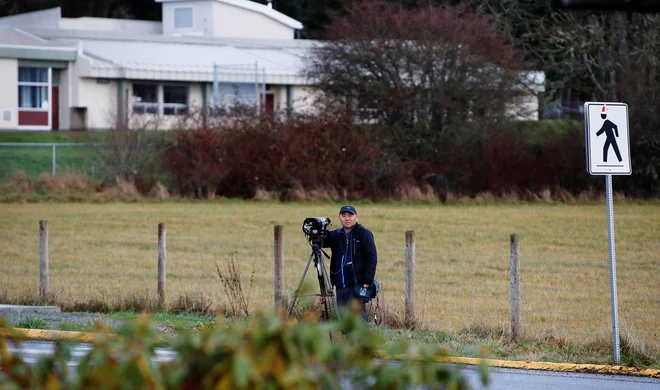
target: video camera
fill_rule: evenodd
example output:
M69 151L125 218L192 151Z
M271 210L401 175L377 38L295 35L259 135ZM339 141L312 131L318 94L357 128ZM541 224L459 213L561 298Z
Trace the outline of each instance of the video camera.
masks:
M327 232L328 227L331 223L331 220L328 218L314 217L309 217L304 220L302 224L302 230L308 238L309 240L316 239L323 237Z

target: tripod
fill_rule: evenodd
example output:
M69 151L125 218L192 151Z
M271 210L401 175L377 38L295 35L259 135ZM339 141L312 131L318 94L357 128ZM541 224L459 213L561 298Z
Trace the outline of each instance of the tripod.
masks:
M333 306L332 308L339 318L339 313L336 298L325 265L322 254L329 258L329 257L321 248L321 238L310 238L310 244L312 247L312 252L310 255L298 287L294 292L293 297L286 314L287 321L294 307L309 267L313 259L317 274L319 283L321 300L322 310L321 318L324 320L329 320L331 307L329 305L328 300L330 300Z

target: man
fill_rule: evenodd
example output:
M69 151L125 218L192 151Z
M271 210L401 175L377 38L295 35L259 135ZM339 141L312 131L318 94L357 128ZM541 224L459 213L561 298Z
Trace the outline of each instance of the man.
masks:
M323 243L323 247L330 247L332 252L330 267L331 282L336 288L336 295L338 306L343 306L353 301L360 302L364 318L367 322L366 303L358 298L354 291L354 285L360 285L368 290L374 282L377 264L377 253L374 238L372 232L359 223L356 209L352 206L347 205L340 208L339 216L342 227L329 232Z

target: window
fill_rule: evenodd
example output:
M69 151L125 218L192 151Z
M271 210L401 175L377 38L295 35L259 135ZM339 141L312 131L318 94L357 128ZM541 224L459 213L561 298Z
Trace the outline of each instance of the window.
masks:
M163 111L164 115L180 115L188 113L188 94L189 90L188 86L171 86L165 85L163 88Z
M48 68L19 67L19 80L18 84L19 104L20 108L40 110L48 110L49 106L49 75Z
M186 29L193 28L193 7L183 7L181 8L174 8L174 29Z
M133 84L133 99L132 110L134 114L158 114L158 86L155 84Z

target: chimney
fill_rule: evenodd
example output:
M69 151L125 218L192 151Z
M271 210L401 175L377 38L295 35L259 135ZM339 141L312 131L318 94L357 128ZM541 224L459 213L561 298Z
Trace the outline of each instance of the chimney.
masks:
M268 8L272 9L272 0L267 0L267 4Z

